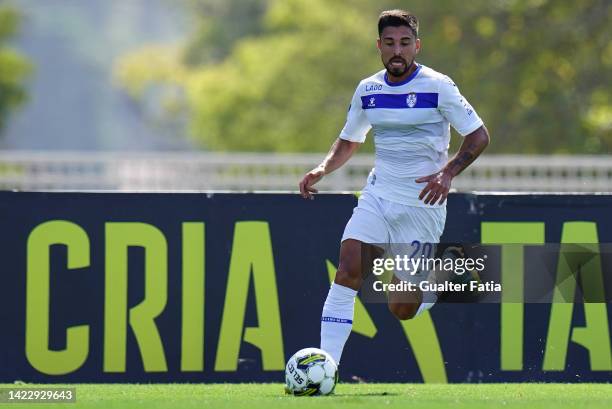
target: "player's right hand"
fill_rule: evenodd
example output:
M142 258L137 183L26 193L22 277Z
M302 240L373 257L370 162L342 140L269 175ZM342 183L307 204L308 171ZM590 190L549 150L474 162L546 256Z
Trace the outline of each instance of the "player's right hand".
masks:
M305 199L314 199L314 194L319 192L318 190L312 187L315 184L322 179L325 174L323 167L319 167L315 168L307 173L302 180L299 185L301 196Z

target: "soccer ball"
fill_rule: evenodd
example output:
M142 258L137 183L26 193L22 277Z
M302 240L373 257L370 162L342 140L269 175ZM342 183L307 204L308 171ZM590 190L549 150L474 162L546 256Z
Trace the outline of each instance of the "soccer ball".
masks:
M336 363L330 355L321 349L315 348L305 348L295 353L289 360L286 366L285 377L286 385L285 389L286 393L298 396L327 395L333 392L338 380L338 372Z

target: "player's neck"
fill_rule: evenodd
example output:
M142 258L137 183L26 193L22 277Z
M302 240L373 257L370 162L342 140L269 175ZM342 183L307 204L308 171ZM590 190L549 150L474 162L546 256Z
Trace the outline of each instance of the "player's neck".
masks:
M407 71L403 74L400 76L393 76L388 70L386 74L387 80L387 81L391 83L399 83L404 81L413 74L416 70L418 66L416 62L414 60L411 65Z

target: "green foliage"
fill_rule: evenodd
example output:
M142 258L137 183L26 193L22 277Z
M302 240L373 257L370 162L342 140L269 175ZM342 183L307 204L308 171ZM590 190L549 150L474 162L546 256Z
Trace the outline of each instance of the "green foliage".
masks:
M8 40L15 34L18 29L19 23L19 15L12 9L6 6L0 6L0 130L5 126L9 113L25 101L26 95L23 83L25 79L30 71L30 66L23 56L19 54L5 45Z
M193 114L192 132L196 135L204 135L207 146L211 149L233 149L253 151L301 151L326 150L342 125L350 98L358 80L372 71L378 69L376 55L360 44L372 42L375 32L373 28L366 29L367 18L356 9L348 8L340 3L321 0L273 1L265 21L269 34L252 39L242 40L227 59L221 64L206 69L196 75L189 93Z
M479 1L470 2L470 8L463 7L459 1L436 2L414 12L420 12L423 29L422 36L424 44L423 61L452 76L486 122L494 139L489 151L508 153L610 153L612 146L612 96L610 85L612 78L612 40L609 27L612 21L612 3L605 0L589 0L578 2L543 0L517 0L505 2ZM437 20L444 23L440 29L434 30Z
M213 150L284 151L325 151L343 126L347 106L359 80L382 68L375 45L376 21L382 5L372 0L264 0L250 1L193 0L191 10L198 6L211 12L200 19L196 32L188 45L170 66L174 67L168 75L167 64L152 64L150 58L123 60L118 73L130 71L136 74L121 81L126 87L143 89L154 84L180 84L185 91L183 103L189 113L191 134L206 148ZM433 2L423 0L411 2L411 10L421 19L420 35L423 47L418 61L452 77L485 121L492 134L491 153L609 153L612 147L612 42L609 28L612 21L612 3L606 0L587 0L580 2L544 0L508 0L504 2L443 0ZM405 7L405 1L389 0L384 8Z
M257 35L263 31L262 18L267 8L267 0L189 0L187 3L188 11L195 17L197 30L189 41L184 54L184 62L191 66L218 62L229 55L233 46L238 40L247 35Z

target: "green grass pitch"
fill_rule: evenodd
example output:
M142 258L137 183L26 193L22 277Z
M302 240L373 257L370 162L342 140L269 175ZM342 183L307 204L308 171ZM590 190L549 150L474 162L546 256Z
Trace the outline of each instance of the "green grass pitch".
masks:
M100 385L88 384L62 385L76 388L77 404L44 404L26 405L0 404L0 407L46 407L123 409L140 408L146 409L165 408L173 409L190 408L206 409L217 408L237 409L316 408L370 408L374 407L406 409L429 408L488 408L518 408L522 409L549 408L557 409L566 408L612 408L612 384L456 384L452 385L412 384L341 384L337 387L334 395L323 397L297 397L285 395L281 384L156 384L144 385L126 384ZM44 385L4 385L0 387L40 387ZM52 388L61 385L47 385Z

